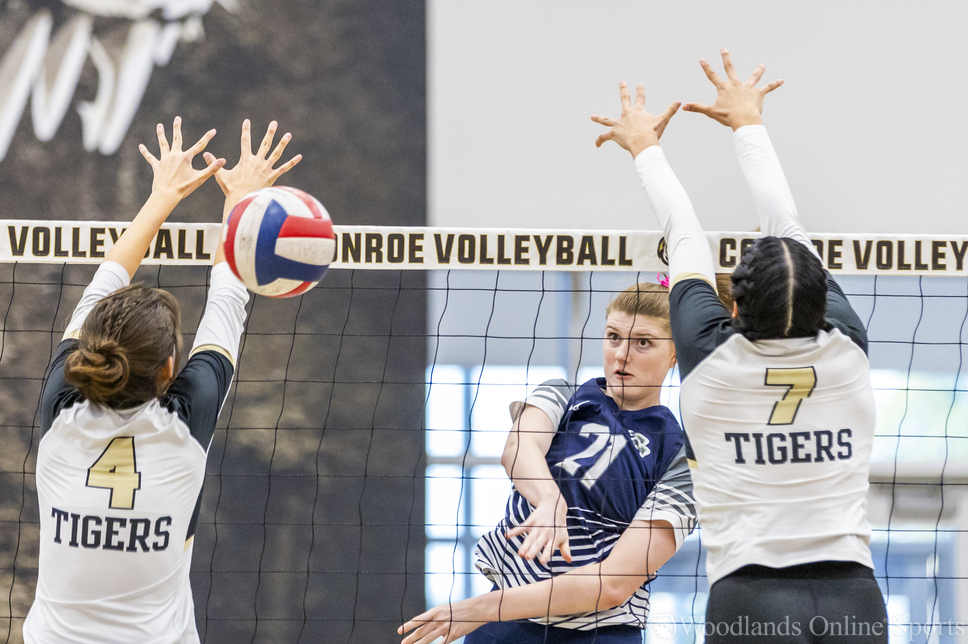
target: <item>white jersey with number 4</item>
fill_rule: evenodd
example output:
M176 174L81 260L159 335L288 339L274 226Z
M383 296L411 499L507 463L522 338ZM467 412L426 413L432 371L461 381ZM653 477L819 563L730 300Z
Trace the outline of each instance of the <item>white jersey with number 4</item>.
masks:
M85 318L99 300L128 283L128 275L118 263L104 262L85 291L46 376L41 408L43 436L38 451L36 474L40 519L39 571L35 599L23 626L26 644L80 643L157 644L193 644L198 642L189 574L207 456L219 411L231 383L245 314L246 290L223 263L213 268L205 314L199 325L192 355L164 395L127 410L116 410L90 402L65 380L64 364L78 346L76 338Z
M822 331L816 337L751 342L738 333L732 334L693 369L681 383L682 420L694 454L693 477L704 546L708 548L707 571L710 583L750 563L778 568L823 560L852 561L874 568L869 549L870 528L866 520L868 477L874 430L874 402L868 358L857 344L838 330Z

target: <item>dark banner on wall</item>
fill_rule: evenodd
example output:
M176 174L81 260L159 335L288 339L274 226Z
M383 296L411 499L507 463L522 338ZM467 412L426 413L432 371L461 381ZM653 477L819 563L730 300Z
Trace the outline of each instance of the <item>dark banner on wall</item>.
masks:
M96 261L150 194L152 173L136 146L157 150L154 125L182 116L186 141L217 128L209 150L236 163L242 120L250 118L256 143L272 119L293 136L286 155L301 153L305 159L282 181L316 195L340 225L421 226L426 224L425 13L423 0L0 0L0 217L16 228L10 252L68 252L67 264ZM353 642L391 641L400 618L423 608L423 482L413 474L420 471L426 315L423 273L333 271L318 289L297 304L260 298L253 304L230 419L223 417L212 447L193 565L197 623L204 642L274 641ZM0 402L4 412L0 483L0 591L10 597L9 608L0 608L0 641L19 642L22 619L32 602L37 572L37 501L32 469L40 437L34 417L45 362L93 266L0 266L0 299L7 308L0 362ZM144 268L138 277L172 289L181 302L188 343L204 298L204 267ZM212 180L177 207L172 220L194 224L217 222L222 212L222 193ZM211 242L184 228L171 238L173 252L207 263ZM406 302L389 314L385 294L407 287ZM83 240L64 222L94 222ZM306 340L307 350L278 350L280 333L293 345ZM366 343L342 339L347 323ZM379 374L394 382L390 406ZM17 221L33 220L26 237ZM416 523L416 539L406 538L409 524ZM327 359L304 362L315 351Z

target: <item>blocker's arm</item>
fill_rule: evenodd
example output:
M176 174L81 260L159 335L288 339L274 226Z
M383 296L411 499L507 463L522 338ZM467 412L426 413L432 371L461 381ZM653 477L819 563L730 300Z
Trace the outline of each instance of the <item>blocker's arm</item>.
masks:
M151 195L129 226L108 252L104 260L119 263L127 272L130 278L135 274L153 239L176 205L224 165L224 159L217 159L213 156L207 160L209 165L202 170L195 170L192 166L193 158L201 153L215 134L215 130L210 130L188 150L182 150L181 117L175 117L173 125L172 141L169 147L163 124L156 125L160 151L157 159L143 144L139 146L139 150L152 167L154 175Z

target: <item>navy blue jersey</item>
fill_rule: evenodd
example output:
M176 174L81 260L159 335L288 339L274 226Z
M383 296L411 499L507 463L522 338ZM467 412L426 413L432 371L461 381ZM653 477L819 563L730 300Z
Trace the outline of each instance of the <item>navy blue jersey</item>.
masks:
M558 428L545 459L568 506L567 523L572 563L567 563L557 551L547 565L523 559L516 554L525 537L504 538L507 531L527 520L533 508L515 488L511 492L504 519L480 540L476 551L478 568L499 587L518 586L550 578L575 568L603 561L633 520L666 520L673 526L678 546L695 525L691 480L684 452L684 435L672 413L664 406L623 412L605 392L604 378L590 380L576 389L560 379L542 384L524 401L543 410ZM644 584L625 604L612 609L580 615L553 617L539 621L569 628L590 629L600 625L633 624L644 628L648 611L648 590ZM511 411L521 409L518 402Z

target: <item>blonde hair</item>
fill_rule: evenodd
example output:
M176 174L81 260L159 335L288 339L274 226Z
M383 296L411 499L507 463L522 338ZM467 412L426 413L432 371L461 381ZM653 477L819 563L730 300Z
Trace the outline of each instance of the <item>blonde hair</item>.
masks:
M629 287L617 295L609 304L606 309L606 317L614 312L620 312L633 317L640 316L647 316L659 320L666 329L671 331L669 299L669 289L658 284L646 283L638 283Z

